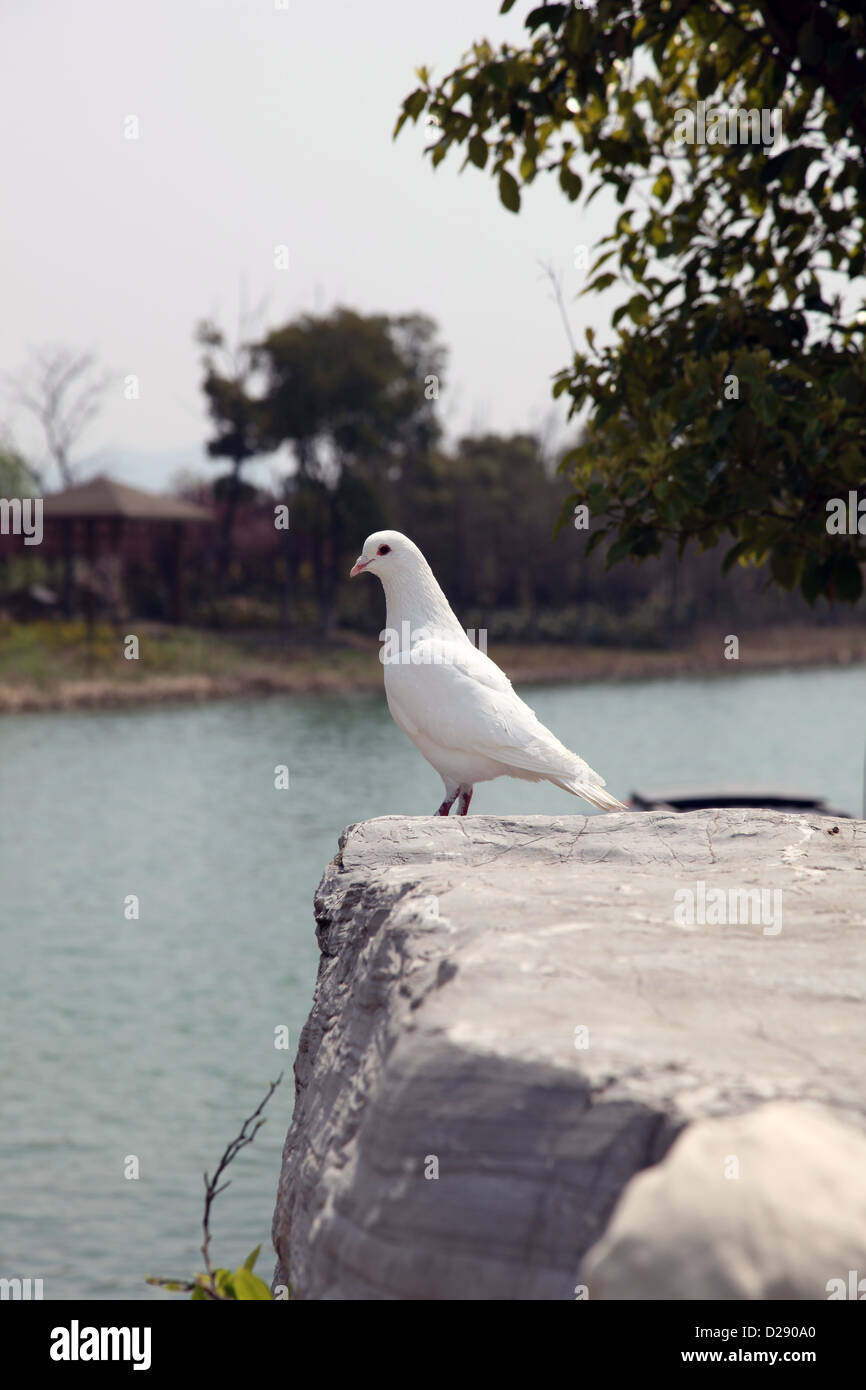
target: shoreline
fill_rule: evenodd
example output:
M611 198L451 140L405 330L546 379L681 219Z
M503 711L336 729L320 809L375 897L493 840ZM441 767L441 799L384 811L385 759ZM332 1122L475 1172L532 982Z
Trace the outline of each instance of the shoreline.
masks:
M158 672L151 675L128 675L121 679L103 673L44 683L24 680L0 681L0 715L88 709L118 709L166 703L202 703L216 700L288 695L369 693L383 689L378 642L355 638L327 646L300 645L288 649L288 658L243 659L234 670ZM734 676L738 671L761 672L790 669L847 667L866 663L866 624L851 624L833 628L811 628L805 625L764 628L741 634L739 660L724 659L724 637L714 633L694 636L680 646L664 649L645 649L492 642L488 652L517 686L659 679L676 676Z

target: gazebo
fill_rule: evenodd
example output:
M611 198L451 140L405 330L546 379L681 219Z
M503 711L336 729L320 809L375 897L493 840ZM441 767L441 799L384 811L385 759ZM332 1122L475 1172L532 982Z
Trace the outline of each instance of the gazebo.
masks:
M191 527L212 524L216 518L209 510L178 498L148 492L120 483L105 475L98 476L43 498L44 537L48 554L62 554L66 562L67 581L71 577L76 557L84 559L92 575L97 562L108 557L114 561L116 586L120 595L124 593L127 562L131 556L148 550L152 556L158 537L165 539L174 621L181 621L184 613L183 556L185 541ZM93 590L91 585L88 616L92 616Z

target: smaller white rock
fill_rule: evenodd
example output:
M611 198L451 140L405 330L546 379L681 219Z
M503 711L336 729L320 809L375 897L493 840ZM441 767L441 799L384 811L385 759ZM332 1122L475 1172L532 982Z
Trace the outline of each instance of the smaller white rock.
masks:
M862 1294L866 1294L866 1137L825 1110L804 1104L773 1102L742 1115L694 1122L680 1135L663 1161L633 1178L626 1187L603 1237L586 1255L578 1277L589 1286L590 1299L633 1300L823 1300L851 1296L839 1290L857 1286L851 1272L864 1279Z

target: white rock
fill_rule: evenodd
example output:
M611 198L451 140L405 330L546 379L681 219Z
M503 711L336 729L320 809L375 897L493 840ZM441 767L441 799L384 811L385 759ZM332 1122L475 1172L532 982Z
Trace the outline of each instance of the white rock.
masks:
M683 1132L662 1162L630 1179L603 1237L586 1256L579 1275L593 1299L638 1300L816 1300L841 1296L864 1277L862 1296L866 1298L866 1136L816 1107L777 1101L737 1116L697 1121Z

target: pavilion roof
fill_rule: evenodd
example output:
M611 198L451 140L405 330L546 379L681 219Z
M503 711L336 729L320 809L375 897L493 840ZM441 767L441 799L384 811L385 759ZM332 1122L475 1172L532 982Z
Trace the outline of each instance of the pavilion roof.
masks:
M88 480L43 498L43 512L46 519L80 519L123 518L132 520L210 522L215 519L211 511L182 499L144 491L118 482L105 475L98 475Z

